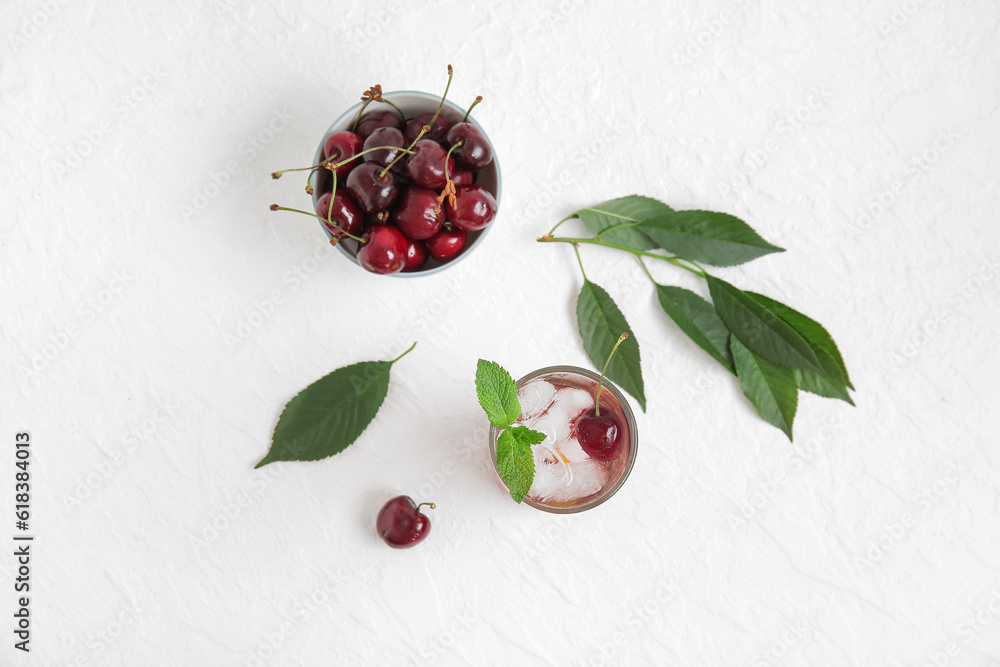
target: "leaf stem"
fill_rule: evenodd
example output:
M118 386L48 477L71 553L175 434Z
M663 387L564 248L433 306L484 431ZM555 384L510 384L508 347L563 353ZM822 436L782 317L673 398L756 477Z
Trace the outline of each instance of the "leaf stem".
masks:
M626 246L602 241L597 238L581 238L553 237L549 234L536 240L543 242L558 242L569 243L575 246L580 243L596 245L626 251L641 257L648 257L666 261L678 267L705 278L709 275L699 266L693 262L675 257L666 256L644 251L637 250ZM689 262L698 267L697 269L689 267L681 261Z
M575 217L576 217L576 213L573 213L559 221L548 233L546 236L550 236L554 233L557 228L565 222Z
M641 221L632 221L634 222L622 223L618 224L602 230L599 232L598 237L613 231L624 228L628 228L637 226L641 224Z
M657 284L655 280L651 274L648 268L643 261L641 256L637 256L637 259L646 274L653 283Z
M573 243L573 248L576 255L577 260L585 281L589 282L582 263L581 257L579 253L577 245Z
M389 362L391 365L413 350L417 343L418 342L414 342L409 348L397 357Z

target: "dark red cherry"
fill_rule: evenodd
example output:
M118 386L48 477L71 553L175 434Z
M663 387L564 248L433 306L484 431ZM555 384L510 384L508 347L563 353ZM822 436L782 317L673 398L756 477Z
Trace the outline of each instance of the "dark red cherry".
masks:
M426 112L419 114L408 122L406 126L405 135L408 142L413 142L419 134L424 125L430 123L431 119L436 114L433 112ZM422 138L430 139L439 142L443 142L451 124L444 116L438 115L433 124L430 131L424 134Z
M332 213L330 207L331 193L327 192L320 197L316 206L316 213L325 221L329 220L333 222L324 222L327 228L338 238L347 238L345 232L356 236L360 235L363 224L363 214L358 206L346 191L338 189L333 199Z
M445 177L445 160L447 156L447 152L441 145L434 141L421 138L413 147L414 154L408 157L405 168L405 173L412 183L420 187L435 190L443 189L447 181ZM448 168L450 173L454 168L454 160L448 157Z
M365 213L374 213L388 209L397 199L399 192L399 187L396 177L391 171L381 175L385 167L373 162L366 162L351 171L347 179L346 189Z
M375 130L364 142L364 151L381 146L393 146L398 148L377 150L363 154L362 159L367 162L375 162L383 167L387 166L402 154L401 150L410 144L399 129L392 127L382 127Z
M358 250L357 257L359 264L368 271L379 274L390 274L402 271L406 263L406 256L408 241L401 231L391 225L383 224L377 224L368 229L362 237L365 241Z
M593 459L600 462L606 462L614 460L622 453L624 442L624 434L617 417L607 409L598 417L594 408L590 408L580 418L577 423L576 430L577 438L583 450Z
M420 512L419 508L424 505L429 505L432 509L436 506L432 503L422 503L418 506L409 496L398 496L388 501L379 512L376 523L376 528L379 535L391 548L403 549L412 547L424 540L430 532L431 524L429 518Z
M397 112L390 110L381 110L368 113L362 116L355 130L355 131L364 141L377 129L383 127L393 127L402 131L405 123Z
M433 236L429 238L425 242L429 253L434 259L442 263L447 262L455 258L462 250L465 246L467 239L467 232L460 229L445 226Z
M477 185L464 185L457 188L454 207L449 197L447 201L446 214L448 222L465 231L477 231L486 227L494 219L497 208L497 203L491 193Z
M457 168L452 172L450 173L452 180L456 186L473 184L474 176L473 172Z
M475 171L482 169L494 160L491 146L480 130L469 122L454 124L447 134L445 143L450 148L460 141L463 143L451 153L460 168Z
M358 134L346 131L331 134L327 138L324 145L324 159L332 158L337 162L353 157L363 150L364 140ZM346 178L353 169L363 161L359 158L337 168L337 174L340 179Z
M391 217L396 226L410 239L421 240L428 239L439 231L445 220L444 206L437 199L437 193L431 190L414 186L406 188L399 200L399 204Z
M407 247L406 256L406 263L403 272L412 272L420 270L426 263L428 259L428 252L425 243L422 241L410 239Z

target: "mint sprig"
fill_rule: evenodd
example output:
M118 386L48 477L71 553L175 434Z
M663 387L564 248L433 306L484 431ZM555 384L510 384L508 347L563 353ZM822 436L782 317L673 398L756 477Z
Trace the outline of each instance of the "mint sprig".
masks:
M496 444L497 469L501 479L507 487L513 500L520 504L531 487L535 470L533 453L530 447L545 441L546 435L523 426L512 426L521 413L516 386L510 374L497 363L480 359L477 364L476 379L477 396L491 424L502 430Z
M783 249L766 241L745 222L729 214L697 210L677 211L653 198L631 195L585 208L568 215L537 241L571 243L579 259L579 246L596 245L633 254L653 284L663 310L693 341L738 378L742 390L762 418L783 431L791 439L799 389L853 404L849 391L854 389L837 346L823 326L792 308L754 292L744 291L708 273L700 264L725 267L743 264ZM583 284L577 303L578 328L589 358L599 368L619 331L632 331L611 296L588 278L580 261ZM645 397L637 342L623 346L621 355L608 367L607 376L638 399L645 410ZM644 263L645 258L669 263L706 281L711 301L683 288L657 284ZM578 238L552 236L560 225L576 217L595 236Z

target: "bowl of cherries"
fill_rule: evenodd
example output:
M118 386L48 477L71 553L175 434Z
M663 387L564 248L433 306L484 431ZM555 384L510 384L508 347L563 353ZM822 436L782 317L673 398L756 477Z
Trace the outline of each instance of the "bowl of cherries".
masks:
M319 145L306 189L312 195L314 212L328 238L349 259L370 272L388 275L425 275L445 269L472 252L483 241L497 214L501 195L501 173L489 138L469 112L483 99L479 96L466 111L443 97L415 91L382 92L377 84L363 94L362 101L335 120ZM293 210L274 205L271 210ZM449 87L453 70L449 64ZM275 179L284 172L274 172Z

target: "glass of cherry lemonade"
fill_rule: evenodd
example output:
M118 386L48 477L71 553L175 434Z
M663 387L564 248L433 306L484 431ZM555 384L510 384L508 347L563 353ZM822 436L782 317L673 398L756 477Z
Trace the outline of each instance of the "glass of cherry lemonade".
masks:
M580 444L581 419L594 416L600 375L584 368L569 366L551 366L534 371L516 382L522 412L514 425L527 427L545 434L546 438L541 444L532 446L535 465L534 481L523 502L540 510L556 513L574 513L593 508L610 498L624 483L634 463L637 446L637 432L634 416L623 394L605 378L601 387L599 417L613 419L618 427L617 439L621 439L621 451L612 460L600 461L588 454ZM490 438L491 457L496 470L496 445L501 429L491 425Z

